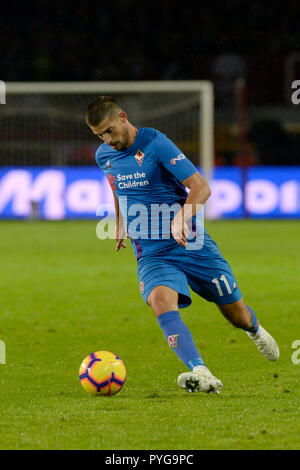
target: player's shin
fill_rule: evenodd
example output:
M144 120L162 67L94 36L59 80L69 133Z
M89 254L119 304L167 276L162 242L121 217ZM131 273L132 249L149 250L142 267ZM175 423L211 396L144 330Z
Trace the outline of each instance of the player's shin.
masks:
M250 312L251 318L252 324L251 322L251 327L247 328L248 329L244 328L244 330L249 332L253 334L256 334L258 331L260 326L254 311L250 308L252 307L247 306L248 311Z
M169 345L186 366L191 370L195 367L200 365L205 366L204 362L195 345L191 332L183 322L178 311L169 311L158 316L158 322L167 340Z

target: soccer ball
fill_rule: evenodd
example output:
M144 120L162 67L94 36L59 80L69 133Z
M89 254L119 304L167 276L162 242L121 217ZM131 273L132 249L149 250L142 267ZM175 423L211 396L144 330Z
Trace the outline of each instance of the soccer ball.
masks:
M107 351L97 351L87 356L82 363L79 370L79 378L82 386L89 394L96 395L114 395L120 391L125 382L127 374L126 368L122 360L116 355Z

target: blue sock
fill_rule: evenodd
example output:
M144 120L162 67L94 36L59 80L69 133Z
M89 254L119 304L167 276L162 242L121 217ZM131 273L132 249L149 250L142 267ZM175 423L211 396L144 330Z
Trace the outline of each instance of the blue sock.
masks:
M205 365L194 343L193 338L189 330L183 322L178 311L169 311L158 316L158 321L168 342L169 345L189 369L193 370L194 367L198 365Z
M256 316L254 311L250 308L252 307L247 306L248 309L251 315L252 319L252 324L250 328L244 330L247 331L248 331L254 334L258 331L259 327L259 323Z

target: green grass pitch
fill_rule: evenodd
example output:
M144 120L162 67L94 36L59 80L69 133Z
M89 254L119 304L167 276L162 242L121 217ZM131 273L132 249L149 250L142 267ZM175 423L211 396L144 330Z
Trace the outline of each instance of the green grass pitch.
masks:
M253 307L261 323L277 339L281 352L281 358L274 363L265 360L243 331L235 329L221 315L214 304L205 301L194 294L192 306L181 311L182 317L192 332L196 343L208 366L224 385L221 394L188 394L177 387L176 377L186 369L168 346L150 308L145 305L139 293L136 272L136 263L129 241L126 249L116 254L114 240L101 241L96 238L96 222L0 222L1 281L0 310L0 339L6 343L6 364L0 365L1 415L0 449L15 449L195 450L202 449L300 449L300 365L292 363L292 343L300 338L300 298L299 294L300 264L299 249L300 221L222 221L206 223L207 228L231 266L247 303ZM124 388L115 397L91 397L83 390L78 379L78 369L84 357L95 350L108 350L120 355L126 364L128 375Z

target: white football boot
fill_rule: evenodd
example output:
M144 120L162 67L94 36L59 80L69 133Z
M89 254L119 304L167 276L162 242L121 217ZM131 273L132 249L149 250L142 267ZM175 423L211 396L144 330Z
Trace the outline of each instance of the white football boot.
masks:
M247 334L256 345L260 353L267 359L271 361L275 361L279 358L280 354L278 346L276 342L272 336L261 326L259 326L258 332L254 334L246 331Z
M210 393L210 392L219 394L220 390L223 386L222 382L214 376L213 376L209 370L206 366L195 366L193 371L187 372L180 374L177 380L178 385L182 388L189 392L201 392Z

